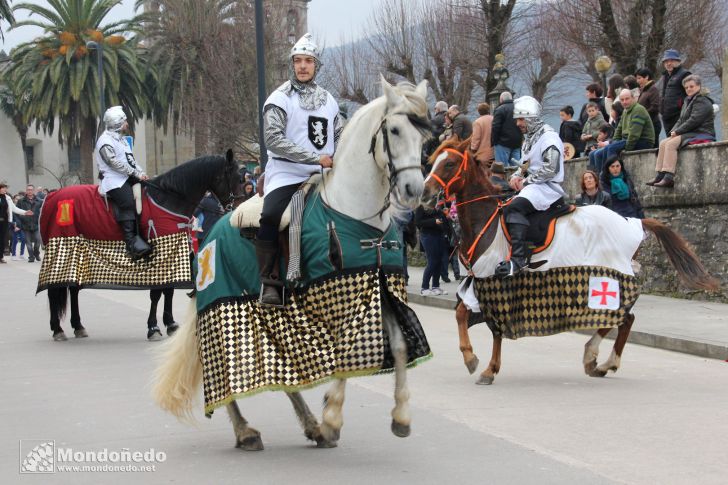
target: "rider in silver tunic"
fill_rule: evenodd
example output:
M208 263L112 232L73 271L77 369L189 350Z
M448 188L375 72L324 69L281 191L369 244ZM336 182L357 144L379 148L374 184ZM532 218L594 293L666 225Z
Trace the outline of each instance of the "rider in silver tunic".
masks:
M510 259L502 262L496 267L495 275L502 278L515 275L527 266L531 251L526 236L530 224L528 216L538 211L544 211L565 195L561 185L564 179L564 151L563 144L557 133L541 119L541 105L533 97L525 96L514 100L514 118L518 127L526 135L522 151L524 160L529 162L527 172L522 168L513 175L509 183L511 187L520 192L503 210L507 228L511 238L512 251Z
M100 183L99 192L115 202L114 216L122 231L127 251L134 260L152 253L152 248L138 235L136 208L133 193L132 186L142 180L148 180L147 176L137 165L131 148L125 138L124 133L128 128L127 118L121 106L113 106L106 111L103 119L106 129L98 138L94 152L94 158L98 167Z
M279 251L278 244L280 218L298 187L312 175L333 165L333 156L342 128L340 121L338 104L331 94L314 81L321 67L319 47L313 42L312 34L306 34L291 48L290 59L289 80L274 91L264 103L264 138L268 151L269 160L265 168L264 193L264 204L255 246L263 286L260 301L265 304L280 305L282 301L278 289L283 284L274 274Z

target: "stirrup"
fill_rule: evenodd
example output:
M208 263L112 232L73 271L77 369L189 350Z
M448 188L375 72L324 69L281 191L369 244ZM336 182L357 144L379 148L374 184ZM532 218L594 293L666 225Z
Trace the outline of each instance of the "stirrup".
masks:
M522 267L518 265L511 260L507 260L502 262L497 265L494 272L494 276L500 279L510 278L516 275L525 269L528 265Z
M281 293L280 294L280 299L281 303L279 304L267 303L262 300L264 291L266 285L262 282L258 301L259 305L267 307L280 308L284 308L286 305L286 296L285 285L280 286Z

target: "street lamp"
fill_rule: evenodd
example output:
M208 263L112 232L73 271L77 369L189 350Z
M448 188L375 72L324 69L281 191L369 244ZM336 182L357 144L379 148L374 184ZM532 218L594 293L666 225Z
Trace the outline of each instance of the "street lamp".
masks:
M87 41L86 44L87 48L92 49L96 49L97 57L97 69L100 86L99 101L99 120L100 118L99 126L102 126L103 120L103 116L105 111L104 88L103 65L103 44L95 41Z
M594 66L597 71L602 77L602 86L605 94L607 90L607 80L606 75L610 68L612 64L612 62L610 58L606 56L601 56L596 59Z

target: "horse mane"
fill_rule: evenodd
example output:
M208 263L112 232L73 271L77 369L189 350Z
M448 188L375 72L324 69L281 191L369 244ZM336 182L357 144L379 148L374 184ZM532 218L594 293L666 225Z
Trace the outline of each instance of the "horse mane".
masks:
M220 173L223 169L227 161L225 157L217 155L200 157L186 162L174 168L151 179L153 185L164 191L181 194L186 194L190 192L193 185L198 186L200 177L205 177L210 178Z

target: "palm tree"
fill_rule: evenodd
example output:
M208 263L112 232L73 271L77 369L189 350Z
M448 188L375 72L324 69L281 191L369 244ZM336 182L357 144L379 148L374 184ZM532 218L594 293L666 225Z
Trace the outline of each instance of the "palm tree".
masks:
M25 107L29 101L29 97L19 96L10 79L6 79L4 76L0 76L0 110L10 119L19 135L21 142L21 147L25 149L29 123L26 122L23 115ZM28 166L24 162L26 183L29 183Z
M0 0L0 20L4 20L8 22L12 26L15 22L11 9L9 5L9 1L5 0ZM0 40L5 40L2 32L0 29Z
M136 39L128 40L120 34L137 31L139 24L139 18L101 25L111 9L122 0L48 0L50 8L34 4L22 3L13 7L13 11L24 10L43 19L43 21L27 20L17 22L13 28L29 25L41 27L47 33L42 37L20 45L11 52L11 65L6 74L12 79L18 93L29 94L29 101L24 108L24 121L53 134L57 121L59 143L79 144L81 156L81 182L93 183L93 152L96 120L102 115L99 111L100 85L95 57L86 45L91 41L103 45L103 94L106 106L120 105L124 107L131 124L143 114L145 102L142 80L138 67Z

